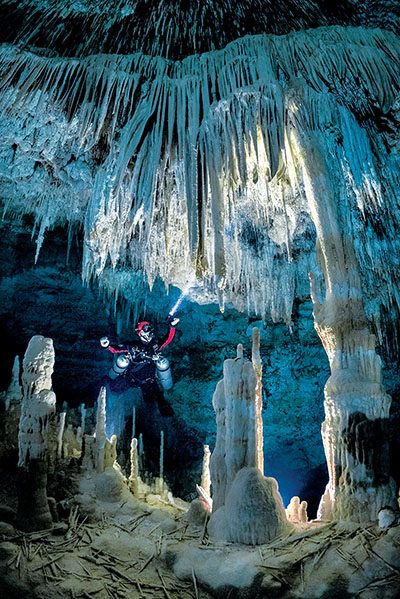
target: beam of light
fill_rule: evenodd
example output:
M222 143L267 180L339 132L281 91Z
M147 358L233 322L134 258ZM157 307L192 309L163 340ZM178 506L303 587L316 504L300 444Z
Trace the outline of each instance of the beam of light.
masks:
M192 286L192 282L189 282L181 293L176 302L169 312L169 316L174 316L177 311L181 305L183 301L188 294Z

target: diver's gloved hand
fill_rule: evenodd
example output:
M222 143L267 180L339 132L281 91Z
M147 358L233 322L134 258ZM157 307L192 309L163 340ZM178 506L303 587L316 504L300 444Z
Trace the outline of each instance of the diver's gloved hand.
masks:
M103 348L107 348L110 344L109 338L105 336L100 339L100 344Z
M167 320L167 321L170 325L170 326L174 327L179 323L179 319L172 315L168 315Z

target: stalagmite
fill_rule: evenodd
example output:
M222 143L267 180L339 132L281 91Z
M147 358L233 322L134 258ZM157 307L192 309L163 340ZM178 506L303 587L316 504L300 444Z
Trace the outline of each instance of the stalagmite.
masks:
M84 435L83 442L82 462L81 467L82 472L91 477L96 467L96 442L95 438L91 435Z
M154 487L155 493L160 495L163 497L167 497L168 491L168 487L164 479L164 444L165 446L164 437L164 432L162 429L160 432L160 440L159 463L159 477L156 477Z
M106 423L106 388L102 386L97 401L97 407L96 428L95 432L96 444L96 469L98 473L103 472L105 467L104 461L106 441L107 442L105 429Z
M235 478L227 495L224 508L225 516L222 521L226 528L220 531L221 522L210 520L209 530L214 529L219 532L218 536L231 542L241 543L254 545L266 543L282 533L291 529L291 525L287 521L282 501L276 480L272 478L262 476L257 468L242 468Z
M15 356L12 370L11 381L6 391L5 398L5 408L7 412L11 409L13 403L15 402L20 403L22 398L22 391L21 386L19 381L20 373L20 364L19 357Z
M299 521L302 523L307 523L308 519L307 509L308 507L308 502L303 500L304 501L301 501L299 508Z
M82 439L85 433L86 412L86 408L84 404L80 404L81 423L80 425L81 433Z
M301 523L307 523L308 519L307 512L307 501L301 501L300 503L300 498L297 496L292 497L288 506L285 510L287 519L291 522L296 524Z
M138 484L139 474L138 449L138 443L136 438L132 438L131 442L130 453L130 466L129 487L134 496L138 495L139 482Z
M165 431L161 430L160 435L160 455L159 462L160 460L159 472L159 476L162 481L164 477L164 432Z
M144 453L143 434L141 433L139 434L138 445L138 456L139 472L141 475L143 471L144 459Z
M260 353L260 332L258 328L254 327L252 333L252 362L255 374L256 374L255 405L255 414L256 442L255 440L256 448L256 466L263 475L264 471L263 439L262 405L262 363Z
M20 371L20 365L18 356L16 356L13 364L11 381L6 391L0 393L0 401L4 402L5 413L4 414L4 436L0 443L0 458L4 458L8 460L10 456L14 453L17 448L18 428L21 413L22 391L19 381Z
M204 445L204 450L202 470L201 483L202 488L209 497L210 495L211 482L210 473L210 459L211 453L208 445Z
M68 424L64 430L63 441L63 453L65 458L71 457L75 458L79 458L81 456L82 448L82 441L81 436L80 427L75 431L72 424Z
M66 416L66 412L61 412L59 415L58 425L57 438L57 457L59 461L63 456L63 439L65 424Z
M259 434L259 420L261 416L257 399L257 386L260 380L255 371L252 363L243 357L243 350L241 346L237 350L238 358L224 361L224 378L218 384L213 397L213 405L216 412L217 422L217 435L215 447L210 460L210 468L213 487L213 497L215 509L224 504L225 496L237 472L244 466L259 467L262 448L262 438Z
M213 405L216 413L217 425L216 444L210 460L210 469L213 494L213 511L208 527L210 535L223 540L252 544L265 543L288 528L288 524L276 481L271 478L266 478L259 469L262 434L261 407L258 403L258 387L261 383L261 368L259 356L259 337L253 332L253 356L257 369L257 373L251 362L243 357L243 348L239 346L237 352L238 358L225 360L223 369L224 379L218 382L213 398Z
M51 527L53 523L47 499L47 475L52 454L57 452L54 442L56 427L56 398L52 388L52 376L54 365L54 352L52 340L41 336L34 336L30 341L24 357L22 377L23 398L18 441L19 445L18 517L18 525L25 530L37 530Z

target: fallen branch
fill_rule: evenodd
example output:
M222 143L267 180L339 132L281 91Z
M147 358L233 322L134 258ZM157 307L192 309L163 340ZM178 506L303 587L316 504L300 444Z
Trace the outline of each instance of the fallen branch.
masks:
M169 594L162 576L158 568L156 568L156 570L162 584L162 587L166 596L167 599L171 599L171 597Z
M131 523L130 528L130 532L133 532L141 522L145 518L149 515L147 514L142 514L139 516Z
M199 596L198 591L196 578L193 566L192 568L192 576L194 588L195 594L195 598L198 599L199 599Z
M388 567L394 573L399 575L400 573L400 569L392 565L377 553L371 548L372 549L366 549L369 554L371 558L374 557L376 558Z
M359 588L358 594L375 587L381 587L389 585L394 583L399 584L400 582L400 577L397 575L392 575L392 576L374 580L369 583L360 589Z
M141 573L150 563L155 557L155 554L152 554L146 561L138 571L138 573Z
M42 564L32 569L32 572L34 572L42 568L49 566L63 557L64 557L65 553L58 555L57 556Z

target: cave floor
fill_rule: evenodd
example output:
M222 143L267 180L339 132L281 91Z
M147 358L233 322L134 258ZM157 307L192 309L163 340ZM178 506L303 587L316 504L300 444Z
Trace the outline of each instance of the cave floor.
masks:
M76 509L71 511L68 521L55 525L54 530L25 533L3 527L0 541L1 586L8 598L16 597L48 599L62 597L73 598L186 599L231 598L256 599L277 597L309 599L316 597L333 598L359 597L363 599L398 598L400 587L400 525L383 530L371 525L367 527L348 522L299 524L291 533L262 546L252 547L212 541L207 536L205 527L189 525L183 512L167 506L137 502L134 514L124 505L102 506L101 517L92 523L81 519Z
M171 535L162 532L162 522L146 521L150 514L145 512L132 518L123 525L104 514L100 522L93 524L78 521L71 515L67 531L64 525L57 526L51 531L41 531L27 534L19 533L0 545L1 558L8 554L6 574L3 578L3 587L15 597L54 598L58 597L85 598L168 598L172 599L196 597L206 599L213 596L197 586L195 576L188 581L178 579L160 556L163 545ZM174 528L173 538L179 541L187 525Z

